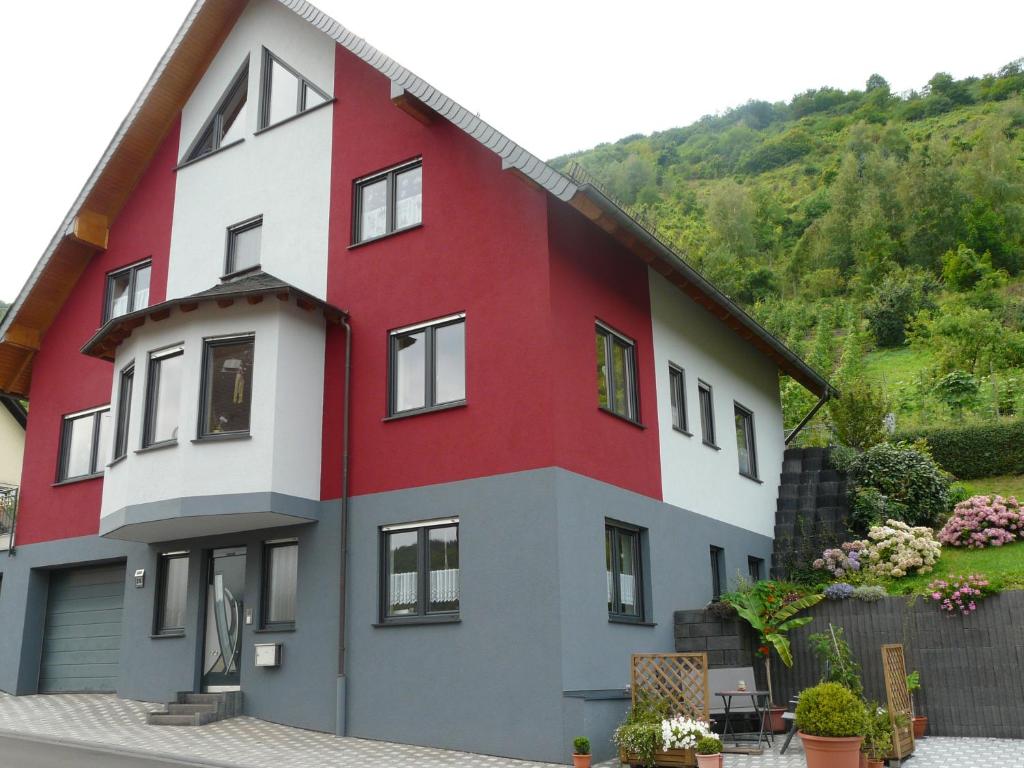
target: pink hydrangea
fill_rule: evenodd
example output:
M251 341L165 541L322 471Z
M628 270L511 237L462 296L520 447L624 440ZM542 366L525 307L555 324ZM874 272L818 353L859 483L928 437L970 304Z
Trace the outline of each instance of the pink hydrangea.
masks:
M987 496L978 495L957 504L952 515L940 532L939 537L940 542L954 546L979 549L991 546L1001 546L1021 538L1024 533L1024 513L1015 497L1004 498L998 495Z
M953 577L950 581L940 580L933 581L929 586L931 600L937 603L940 610L952 615L959 613L963 615L969 615L977 610L978 601L984 598L988 592L989 582L983 574L972 574L968 576Z

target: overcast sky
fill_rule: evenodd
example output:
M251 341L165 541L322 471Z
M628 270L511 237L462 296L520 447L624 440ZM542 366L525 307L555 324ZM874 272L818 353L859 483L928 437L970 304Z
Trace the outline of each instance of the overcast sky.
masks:
M860 88L871 73L878 72L898 91L921 87L938 70L960 77L989 72L1024 54L1024 4L1020 0L804 2L688 2L661 0L516 0L510 3L397 0L351 3L340 0L319 0L320 8L544 159L632 134L677 127L754 98L777 102L812 87ZM191 0L49 0L45 2L5 3L0 13L0 66L6 110L0 123L0 215L4 220L0 268L0 300L13 300L191 6Z

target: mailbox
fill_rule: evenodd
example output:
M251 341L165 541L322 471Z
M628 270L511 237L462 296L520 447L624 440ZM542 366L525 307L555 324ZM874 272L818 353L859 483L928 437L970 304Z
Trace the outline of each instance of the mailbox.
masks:
M255 646L255 666L272 668L281 666L282 646L280 643L257 643Z

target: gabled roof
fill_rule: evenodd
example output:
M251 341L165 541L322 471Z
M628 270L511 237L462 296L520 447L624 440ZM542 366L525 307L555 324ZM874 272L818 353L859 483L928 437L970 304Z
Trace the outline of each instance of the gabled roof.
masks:
M169 300L110 319L88 340L81 350L83 354L113 361L117 347L136 329L150 320L159 322L169 317L173 309L179 309L183 312L192 312L204 303L215 302L222 308L226 308L243 299L249 304L258 304L270 295L284 302L294 298L298 307L307 311L320 309L328 322L337 323L347 315L344 311L297 288L262 270L257 270L233 279L226 280L208 289L187 296Z
M113 220L172 122L246 4L246 0L198 0L183 24L45 253L0 326L0 390L27 395L33 357L40 341L90 256L105 245L106 226ZM391 80L391 98L404 108L445 118L501 158L502 168L514 171L584 214L732 328L735 332L776 362L780 369L819 395L835 394L827 380L726 297L651 229L638 221L592 183L580 183L543 162L447 96L376 49L305 0L277 0Z

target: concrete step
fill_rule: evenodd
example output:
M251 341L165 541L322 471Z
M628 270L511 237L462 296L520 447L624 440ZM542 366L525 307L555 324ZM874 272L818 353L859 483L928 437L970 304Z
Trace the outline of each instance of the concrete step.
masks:
M195 726L199 724L196 715L179 715L156 712L150 712L147 717L147 724L157 726Z
M216 714L218 711L218 703L172 703L167 706L167 712L172 715L191 715L199 713L205 713Z
M224 701L225 694L219 693L203 693L181 692L178 695L178 703L187 704L218 704Z

